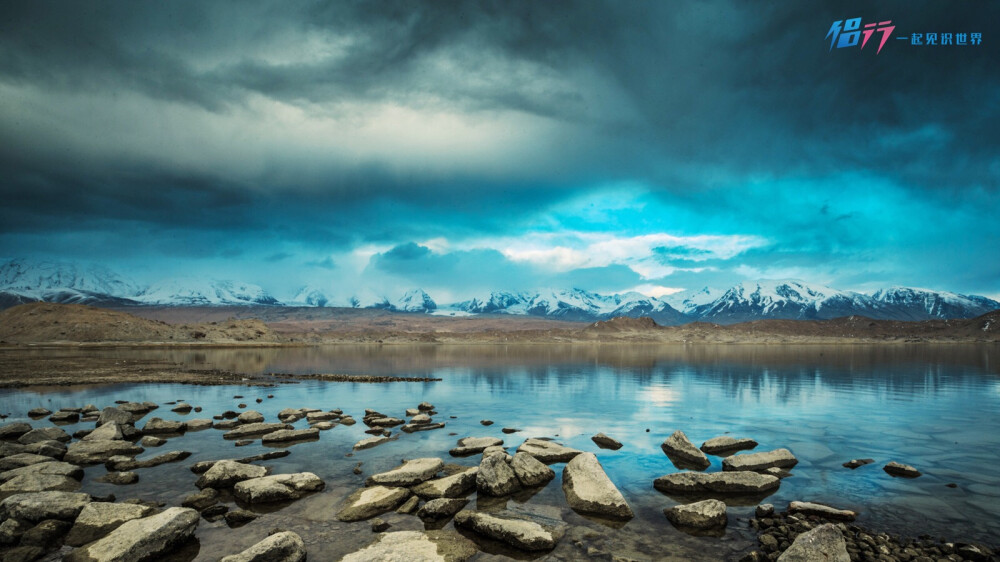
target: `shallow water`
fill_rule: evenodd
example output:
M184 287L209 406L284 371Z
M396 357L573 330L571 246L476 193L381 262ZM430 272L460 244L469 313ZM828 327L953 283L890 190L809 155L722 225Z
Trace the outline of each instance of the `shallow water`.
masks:
M729 506L730 526L723 537L690 537L674 529L661 512L678 502L651 489L654 478L676 470L658 446L675 429L682 429L695 444L725 433L757 439L761 451L787 446L801 461L768 500L782 510L790 500L818 501L858 511L861 525L911 536L926 533L955 540L996 542L1000 525L1000 349L995 346L343 346L265 349L156 349L36 350L31 353L91 354L129 359L163 359L192 366L248 372L383 374L441 377L440 382L375 384L306 382L269 388L144 385L6 390L0 396L0 412L14 414L5 421L21 421L29 408L111 404L115 400L185 401L205 408L201 414L177 415L164 406L149 415L172 419L208 417L245 402L272 421L283 407L341 408L360 420L366 407L397 416L422 401L433 402L446 429L411 434L346 459L353 443L365 436L363 423L322 432L320 441L293 445L289 457L264 462L279 472L313 471L327 482L327 490L289 505L270 508L267 515L237 530L203 520L199 528L200 547L187 557L207 561L246 548L276 526L296 530L309 542L310 560L335 559L372 541L368 523L339 523L334 516L341 500L364 482L351 469L360 461L365 475L395 467L402 458L434 456L470 466L480 458L452 459L447 452L461 436L497 436L514 448L528 436L552 437L566 445L594 452L638 515L622 528L579 516L568 509L557 478L537 494L508 501L509 508L561 518L573 527L549 558L574 559L606 551L641 559L720 559L750 547L754 538L745 525L753 506ZM258 443L237 449L213 429L185 434L141 455L145 457L180 448L195 453L187 461L139 471L141 482L134 486L114 486L92 482L106 470L101 466L88 468L83 488L90 493L114 492L120 499L137 496L175 504L197 488L187 466L198 460L242 457L269 450ZM880 469L890 459L913 465L925 474L916 480L894 479ZM600 430L626 444L620 451L601 450L589 438ZM384 515L396 530L424 528L415 516ZM873 457L876 463L852 471L841 466L847 459ZM721 458L712 457L711 471L721 470ZM519 427L520 433L503 435L502 427ZM491 427L480 426L481 418L495 421ZM276 396L256 405L255 397Z

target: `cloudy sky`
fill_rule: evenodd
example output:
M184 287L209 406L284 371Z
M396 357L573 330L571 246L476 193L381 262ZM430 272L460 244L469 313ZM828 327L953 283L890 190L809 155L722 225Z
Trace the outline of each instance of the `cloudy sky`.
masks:
M307 283L344 296L367 290L392 295L420 286L442 303L494 289L581 288L607 293L636 289L651 294L765 278L794 278L857 291L898 284L1000 296L1000 4L981 2L746 2L736 1L565 3L545 2L126 2L4 2L0 14L0 257L100 262L142 282L185 274L253 281L282 296ZM826 34L833 21L855 17L866 23L891 20L897 29L884 47L831 49ZM981 46L915 46L895 38L913 33L983 33Z

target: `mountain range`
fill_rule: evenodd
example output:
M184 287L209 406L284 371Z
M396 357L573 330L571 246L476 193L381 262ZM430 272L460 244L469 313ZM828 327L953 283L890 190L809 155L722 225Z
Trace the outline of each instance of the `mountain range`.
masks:
M257 284L190 277L170 279L142 286L106 268L69 263L37 262L13 259L0 264L0 308L36 301L114 306L279 306L368 308L399 312L451 315L494 314L527 315L574 321L593 321L621 317L650 317L660 325L677 325L698 321L726 324L765 319L829 319L854 315L887 320L918 320L975 317L1000 308L1000 302L980 296L906 287L883 288L870 294L841 290L795 280L767 280L742 282L728 289L705 288L677 293L659 299L632 292L604 295L578 289L516 292L494 291L457 303L442 306L423 290L414 289L393 300L384 296L366 300L353 296L340 300L318 287L305 286L288 298L279 300Z

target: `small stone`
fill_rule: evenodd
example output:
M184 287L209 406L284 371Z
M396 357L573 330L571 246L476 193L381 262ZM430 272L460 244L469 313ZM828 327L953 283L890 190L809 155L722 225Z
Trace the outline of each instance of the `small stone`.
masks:
M664 514L671 523L682 530L696 530L700 531L725 527L727 523L726 506L724 502L714 499L709 499L685 505L678 505L664 510Z
M118 485L128 485L137 483L139 480L139 475L134 472L127 471L125 472L110 472L97 479L98 482L108 483Z
M491 420L485 419L480 421L480 424L484 426L488 426L493 425L494 422Z
M703 470L709 467L711 463L702 451L696 448L687 437L683 431L677 430L661 444L661 448L675 466L681 469L688 469Z
M843 466L852 470L865 465L870 464L875 462L874 459L866 458L868 459L853 459L847 462L843 463L842 467Z
M602 433L599 433L591 437L593 442L603 449L618 450L623 446L622 443Z
M886 464L883 468L884 471L890 475L908 478L916 478L922 475L918 470L911 466L893 461Z
M379 533L383 532L389 529L390 527L389 523L380 518L375 518L371 520L371 528L372 532Z
M463 509L468 502L466 498L438 498L429 501L422 506L417 513L418 517L423 520L437 520L449 518Z
M259 517L257 514L247 510L241 509L234 509L226 513L224 517L228 525L232 527L242 525L254 520Z

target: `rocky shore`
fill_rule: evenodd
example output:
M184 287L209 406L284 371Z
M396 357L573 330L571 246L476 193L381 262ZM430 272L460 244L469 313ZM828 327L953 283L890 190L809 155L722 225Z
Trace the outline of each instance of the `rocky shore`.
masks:
M367 474L358 462L353 471L364 479L352 491L332 491L325 480L313 472L276 471L260 462L288 457L294 444L322 440L325 432L358 422L342 409L284 408L271 419L246 404L272 398L243 396L238 408L202 418L202 408L185 402L157 403L120 400L102 407L92 404L50 411L42 406L24 413L33 421L0 425L0 559L7 561L60 560L75 561L159 560L185 550L195 539L200 521L221 522L233 529L318 494L336 494L327 520L347 523L368 522L374 537L342 560L468 560L483 551L524 559L545 556L565 541L579 542L580 528L558 508L512 509L506 506L506 498L519 497L532 506L532 497L557 479L568 511L617 530L636 517L636 508L610 477L595 454L560 444L553 436L519 437L513 444L497 437L457 436L447 458L428 456L404 459L394 468ZM810 501L791 501L781 513L764 501L799 462L787 447L758 452L753 438L724 435L696 445L679 429L664 439L661 448L675 470L652 480L650 494L662 493L662 524L707 542L724 536L738 506L756 511L748 526L757 534L757 544L732 558L741 561L987 561L1000 560L993 546L952 542L934 538L902 539L855 525L856 512ZM145 470L186 460L192 453L181 448L147 456L147 449L182 444L186 434L216 430L220 446L267 444L278 448L257 455L197 461L189 466L190 492L174 505L131 497L118 501L117 494L96 495L86 492L85 471L94 481L112 484L125 496L142 484ZM425 402L388 414L370 408L358 413L368 435L343 455L381 446L414 433L445 430L451 417L441 415L433 404ZM298 528L276 529L265 538L238 547L222 561L304 561L310 547ZM891 460L883 465L884 478L915 478L922 475L916 468ZM602 432L592 436L595 446L614 451L628 445ZM871 464L871 458L846 461L844 471ZM593 555L621 561L637 559L594 550ZM167 407L182 419L164 419L154 413ZM709 455L721 458L721 471L711 469Z

